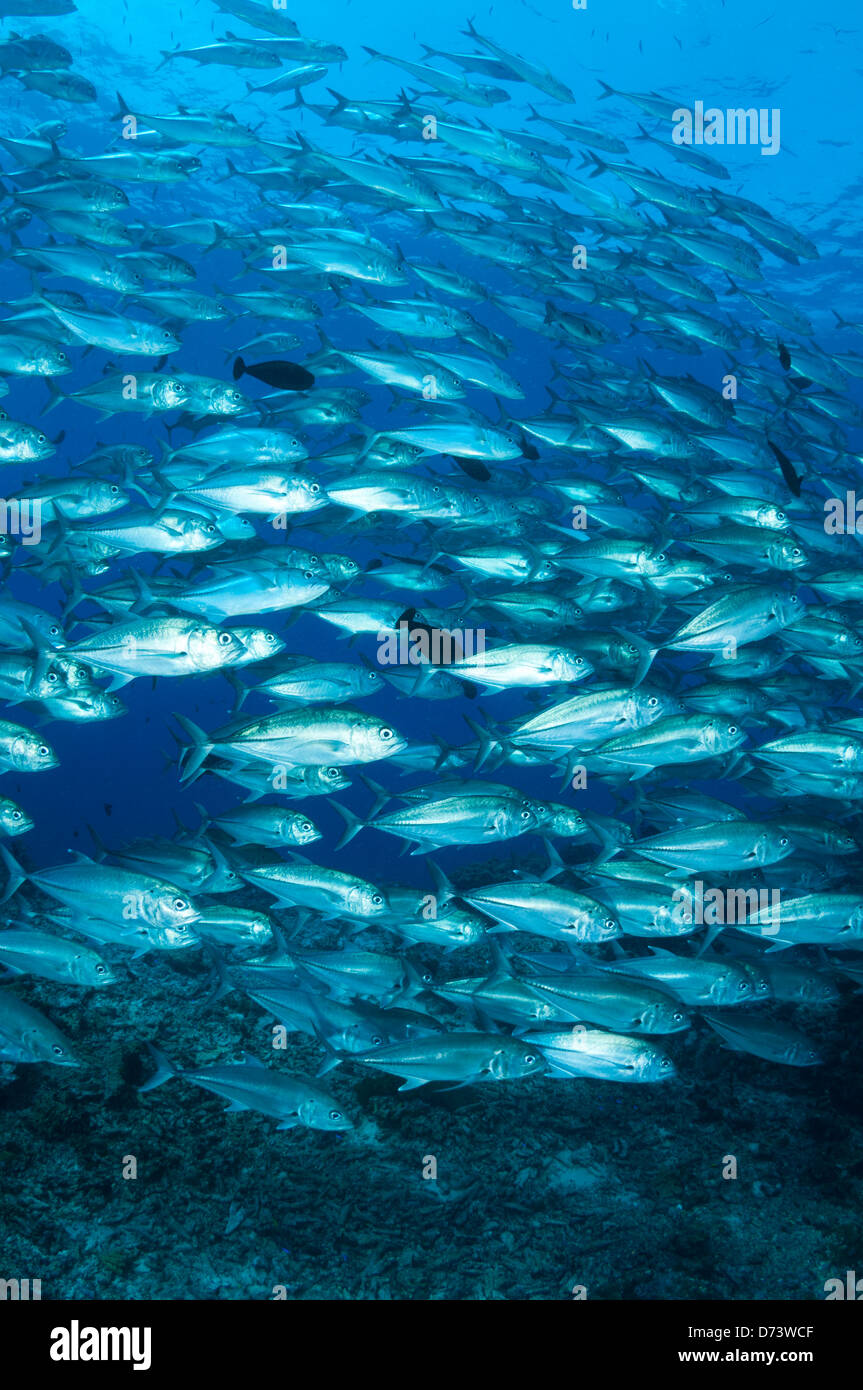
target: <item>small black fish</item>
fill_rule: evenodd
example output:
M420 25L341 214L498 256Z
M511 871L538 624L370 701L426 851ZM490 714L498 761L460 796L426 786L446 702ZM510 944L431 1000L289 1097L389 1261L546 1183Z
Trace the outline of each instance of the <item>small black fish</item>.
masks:
M247 365L242 358L238 356L233 365L233 379L237 380L245 373L277 389L300 391L308 389L316 384L314 375L298 364L286 361L269 361L253 365Z
M482 462L472 459L456 458L455 461L458 465L468 476L477 481L488 481L492 475Z
M794 496L799 497L801 493L802 478L796 472L791 462L784 453L772 440L768 440L769 445L778 461L784 478Z
M530 460L538 460L540 456L538 451L535 446L530 443L523 433L520 433L520 440L523 456Z

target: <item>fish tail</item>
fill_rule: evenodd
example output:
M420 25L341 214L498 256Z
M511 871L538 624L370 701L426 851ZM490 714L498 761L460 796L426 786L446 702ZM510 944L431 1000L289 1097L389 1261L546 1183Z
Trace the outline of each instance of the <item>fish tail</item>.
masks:
M475 766L478 771L490 759L504 751L504 745L487 730L474 720L465 715L465 720L479 742L479 747Z
M335 801L329 802L346 823L346 828L334 849L341 849L362 830L366 827L367 822L356 815L346 807Z
M149 1080L137 1088L140 1094L156 1088L172 1077L179 1074L178 1069L165 1054L151 1044L147 1042L147 1052L157 1068Z
M4 846L0 843L0 855L9 875L9 879L0 902L9 900L27 879L28 875L23 870L12 855Z
M244 361L242 357L237 357L234 363L232 371L233 379L237 380L245 373L246 369Z
M184 752L182 772L184 781L189 781L197 774L214 746L208 739L206 733L183 715L176 713L175 718L192 742L192 747Z
M49 393L49 399L40 412L41 416L46 414L55 407L65 398L65 394L55 383L52 378L47 376L43 378Z
M391 799L391 794L382 786L367 775L360 773L359 778L369 790L373 793L375 800L371 810L368 815L367 821L373 820Z

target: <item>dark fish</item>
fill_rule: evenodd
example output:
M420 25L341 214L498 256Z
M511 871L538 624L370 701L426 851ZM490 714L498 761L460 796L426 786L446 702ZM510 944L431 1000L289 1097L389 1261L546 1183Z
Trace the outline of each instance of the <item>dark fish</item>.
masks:
M491 473L481 461L470 459L465 459L459 458L454 460L464 472L473 479L477 481L487 481L491 479Z
M535 461L539 459L539 453L535 446L529 442L523 433L520 435L520 441L522 445L523 456L530 460Z
M269 361L253 365L246 365L242 357L237 357L233 367L233 377L235 381L246 373L277 389L301 391L308 389L316 383L314 375L298 364L285 361Z
M773 441L767 440L779 463L784 479L795 497L801 496L801 487L802 479L796 472L791 462L780 448Z

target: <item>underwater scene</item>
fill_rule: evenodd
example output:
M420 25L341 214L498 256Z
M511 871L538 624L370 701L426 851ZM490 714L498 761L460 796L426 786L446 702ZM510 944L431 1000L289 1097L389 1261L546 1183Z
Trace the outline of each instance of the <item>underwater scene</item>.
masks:
M859 285L861 12L848 0L816 8L799 0L503 0L404 7L389 0L0 0L0 1280L4 1298L60 1300L826 1300L858 1297L863 1185L863 814L863 294Z

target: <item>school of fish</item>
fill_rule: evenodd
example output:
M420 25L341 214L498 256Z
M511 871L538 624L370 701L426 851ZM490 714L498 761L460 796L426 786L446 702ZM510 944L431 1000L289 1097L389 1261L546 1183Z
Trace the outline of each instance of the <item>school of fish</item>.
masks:
M592 124L575 118L571 86L467 24L465 40L406 59L311 38L264 0L215 0L216 38L162 55L177 101L123 89L106 121L79 54L30 26L72 14L73 0L0 0L3 79L42 95L53 119L0 136L3 261L21 289L0 318L0 462L31 473L5 500L7 516L42 518L38 534L2 536L0 772L32 775L58 767L50 723L117 719L128 683L225 678L229 716L215 728L176 714L176 781L200 795L200 826L31 866L15 841L34 827L26 807L0 796L5 909L0 948L0 1061L82 1065L60 1017L24 1002L14 979L110 989L141 952L197 952L224 994L241 990L288 1039L301 1032L320 1044L319 1076L299 1075L286 1054L179 1065L166 1019L145 1091L176 1077L290 1127L349 1131L357 1122L347 1086L333 1096L321 1078L388 1073L403 1091L433 1083L661 1082L684 1071L676 1034L705 1025L722 1045L774 1065L811 1066L826 1059L803 1023L863 981L861 852L863 567L854 528L828 524L861 480L860 323L812 323L774 283L805 285L819 252L803 231L730 189L729 169L712 155L670 142L674 95L578 88L579 107L599 96ZM44 410L98 411L109 442L77 457L43 418L18 419L16 386L33 376L44 381ZM179 98L184 74L213 63L241 73L248 91L236 110L190 110ZM362 835L373 867L397 849L425 858L424 887L347 872L342 849ZM204 322L225 354L222 375L199 375L183 346L184 331ZM211 214L167 224L152 193L161 184L189 186ZM69 144L57 102L85 105L104 152L85 154ZM467 711L462 743L439 736L436 702L455 700ZM367 63L393 68L391 100L359 100ZM340 839L315 824L317 799L330 798L345 826ZM486 867L475 850L517 841L520 858ZM421 703L427 737L406 737L399 711ZM227 813L207 810L208 786L235 795ZM292 649L298 621L320 655ZM843 335L841 353L818 345L827 327Z

